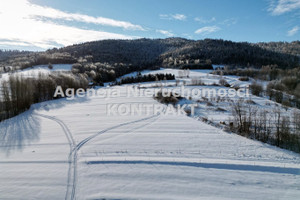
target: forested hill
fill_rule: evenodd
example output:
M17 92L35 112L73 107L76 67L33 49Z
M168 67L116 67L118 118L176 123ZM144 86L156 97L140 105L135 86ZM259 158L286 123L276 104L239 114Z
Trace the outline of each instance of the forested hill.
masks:
M148 67L158 66L167 67L181 67L189 65L191 66L217 64L227 64L247 67L248 66L260 67L266 65L277 65L281 68L291 68L299 66L299 56L300 42L284 43L277 42L271 43L256 43L236 42L221 40L210 39L200 40L189 40L181 38L169 38L165 39L147 39L125 40L105 40L83 43L65 47L58 49L52 49L44 52L21 54L7 58L7 59L0 61L0 66L10 65L17 66L24 68L37 64L60 63L75 63L83 59L93 63L99 62L112 64L121 63L128 65Z
M94 62L107 62L139 64L156 64L165 66L167 65L171 66L177 63L185 63L192 64L196 62L205 62L210 59L213 64L226 64L248 66L255 66L259 67L263 65L277 64L279 66L283 68L288 68L297 66L299 63L299 58L295 53L291 54L287 50L289 46L286 44L294 44L292 43L285 43L285 46L280 46L277 48L270 48L265 45L260 44L243 43L221 40L208 39L202 40L189 40L181 38L169 38L165 39L148 39L126 40L106 40L91 42L70 46L56 50L52 50L48 52L68 52L73 56L78 58L87 55L91 55ZM300 49L300 43L296 43L296 47Z
M300 57L300 41L295 41L291 42L276 42L260 43L254 44L265 49L277 52L284 53L292 55L295 55Z
M18 57L25 56L31 53L32 52L26 51L10 50L1 50L0 48L0 61L4 61L8 59Z

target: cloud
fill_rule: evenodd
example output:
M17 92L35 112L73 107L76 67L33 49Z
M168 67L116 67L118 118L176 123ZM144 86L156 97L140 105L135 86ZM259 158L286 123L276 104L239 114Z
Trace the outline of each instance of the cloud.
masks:
M221 30L221 28L217 26L206 26L204 27L203 27L199 29L198 29L194 32L197 34L206 35L211 33L216 32L220 30Z
M299 29L300 29L299 26L296 26L294 27L290 30L287 32L287 36L293 36L298 33Z
M176 14L171 16L173 17L173 18L177 20L185 20L187 17L185 15L181 14Z
M7 40L6 44L13 43L10 45L14 45L16 41L20 41L17 43L29 44L29 45L45 49L62 46L65 46L83 42L104 39L131 39L132 37L119 34L104 32L100 31L88 30L72 27L67 26L48 23L37 21L23 20L23 24L17 24L18 27L8 28L4 30L1 30L0 36L0 40ZM2 24L0 21L0 25Z
M211 23L216 21L216 19L217 18L213 17L210 19L205 19L201 17L199 17L201 18L198 17L194 18L194 20L200 23L206 24L207 23Z
M173 20L177 20L182 21L186 20L188 18L183 14L161 14L159 15L161 19Z
M168 37L172 37L175 35L169 31L163 30L156 30L156 32L160 33L167 36Z
M125 35L95 30L88 30L70 26L58 24L50 20L46 21L40 18L61 19L71 21L78 21L122 28L127 29L134 29L141 30L138 25L134 25L128 22L112 20L105 18L97 18L85 15L68 13L47 7L40 6L32 4L27 0L11 0L9 1L0 1L0 27L2 27L0 33L0 44L5 45L13 45L30 46L45 49L49 48L69 45L88 41L104 39L131 39L135 37Z
M4 45L15 46L30 46L30 43L24 42L15 41L5 40L0 40L0 45Z
M231 18L223 20L220 24L224 25L229 26L236 24L238 20L235 18Z
M129 22L121 21L116 20L102 17L95 17L87 15L72 13L65 12L55 9L48 7L38 6L40 5L29 4L29 7L31 14L30 14L33 18L38 17L43 17L55 19L60 19L68 21L76 21L80 22L89 23L100 25L116 27L122 28L130 30L145 30L144 28L139 25L135 25Z
M294 10L300 9L300 0L273 0L269 2L271 3L270 4L268 10L270 12L274 15L280 15L285 13L290 12Z

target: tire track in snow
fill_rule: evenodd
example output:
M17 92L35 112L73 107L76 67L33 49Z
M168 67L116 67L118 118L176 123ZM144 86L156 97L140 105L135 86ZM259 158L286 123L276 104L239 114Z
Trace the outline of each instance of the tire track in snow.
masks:
M144 121L160 116L160 114L155 114L157 115L154 115L144 118L128 122L123 123L110 127L98 132L95 134L84 139L76 145L77 146L73 149L73 153L74 159L73 159L77 164L77 154L78 150L84 146L87 143L98 136L103 134L107 132L124 126L140 122ZM72 200L76 198L76 190L77 180L77 176L72 180L74 180L73 185L71 196L71 198ZM76 171L76 169L74 172L75 175Z
M116 125L109 128L103 130L99 132L94 135L93 135L89 137L94 137L90 139L90 140L97 136L109 131L113 129L114 129L131 124L134 124L140 122L149 120L155 118L155 119L149 122L143 124L139 126L138 126L126 131L123 133L106 138L103 141L105 141L116 138L117 137L124 136L124 135L135 131L150 125L151 124L152 124L156 121L157 121L159 115L151 115L153 116L149 117L126 123ZM78 145L80 144L79 142ZM81 148L80 146L79 149ZM87 137L86 139L88 139ZM102 140L100 141L102 142ZM88 142L87 140L86 142ZM83 140L82 141L83 143Z
M61 120L55 117L37 113L35 113L33 114L50 120L54 121L59 124L67 138L70 147L70 151L68 157L68 164L69 162L68 172L67 189L66 191L65 200L69 199L69 195L71 187L73 184L75 177L76 179L76 174L77 162L74 162L74 158L72 155L73 153L73 149L75 148L76 144L71 132L65 123ZM73 177L72 175L73 173Z
M122 127L128 125L144 121L154 118L159 116L159 114L155 115L153 115L149 117L144 118L133 121L123 123L110 127L99 132L93 135L86 138L80 142L76 145L76 150L78 150L85 144L94 138L104 133L114 129Z
M42 114L36 113L33 114L44 118L46 118L52 120L56 122L60 125L64 132L69 142L69 144L72 148L76 145L75 142L75 141L69 129L65 123L61 120L59 120L59 119L55 117Z
M110 127L98 132L95 134L84 139L80 142L76 144L71 132L65 123L61 120L55 117L42 114L35 113L33 114L47 119L48 119L52 120L59 124L63 130L68 140L70 148L70 152L68 158L69 167L68 172L68 176L67 189L65 197L65 200L71 199L72 200L76 198L76 194L77 176L77 153L79 149L91 140L97 137L98 136L103 134L114 129L115 129L128 125L144 121L160 116L160 113L155 115L154 115L144 118L132 121L123 123ZM154 123L155 120L154 119L152 123ZM145 126L149 124L148 122ZM72 185L72 189L71 191L71 187Z

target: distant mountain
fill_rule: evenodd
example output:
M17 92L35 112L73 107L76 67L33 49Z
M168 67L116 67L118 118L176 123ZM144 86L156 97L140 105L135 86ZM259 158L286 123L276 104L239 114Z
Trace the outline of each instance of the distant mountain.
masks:
M139 64L150 64L159 63L160 57L164 53L175 50L193 42L193 41L188 40L180 38L169 38L167 39L148 39L126 40L104 40L74 45L66 47L56 50L50 50L51 53L58 52L62 53L65 52L69 53L75 57L83 57L87 55L92 56L92 62L125 63L130 63L134 65Z
M25 51L11 50L0 50L0 61L1 61L5 60L4 61L13 57L24 56L29 54L30 53L29 51Z
M261 67L263 65L276 64L281 67L296 67L299 63L299 59L296 55L294 50L288 51L286 45L277 45L279 48L270 48L275 43L254 44L243 42L234 42L230 41L209 39L201 40L189 40L181 38L169 38L165 39L148 39L126 40L104 40L74 45L59 49L50 50L49 53L59 52L61 53L66 52L77 58L88 55L92 56L92 62L119 62L135 64L146 64L151 65L155 64L165 66L167 65L172 66L172 62L194 63L196 59L201 62L209 60L214 64L224 64Z
M144 68L156 66L167 67L176 67L204 65L219 64L242 66L246 67L249 66L260 67L266 65L277 65L282 68L291 68L299 66L300 42L298 41L289 43L283 42L258 43L236 42L212 39L196 40L191 40L180 38L169 38L165 39L147 39L125 40L105 40L83 43L56 49L58 48L51 49L44 52L30 53L12 56L0 61L0 66L10 65L17 66L24 68L37 64L60 63L75 63L83 60L94 63L98 62L103 63L108 63L112 65L116 63L122 63L127 65L140 66Z

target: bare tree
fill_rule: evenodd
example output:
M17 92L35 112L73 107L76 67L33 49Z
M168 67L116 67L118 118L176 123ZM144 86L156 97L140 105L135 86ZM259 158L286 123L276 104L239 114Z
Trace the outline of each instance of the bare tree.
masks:
M244 112L243 107L244 99L240 98L240 99L231 103L232 109L232 114L234 118L234 125L237 130L238 133L243 134L243 128L244 130L243 123L243 119L245 114L245 110Z
M273 111L274 120L276 129L275 134L275 142L276 146L280 146L281 138L281 134L280 127L282 115L280 108L276 107L275 107Z
M299 134L300 132L300 112L296 110L294 110L293 113L293 124L294 134Z

